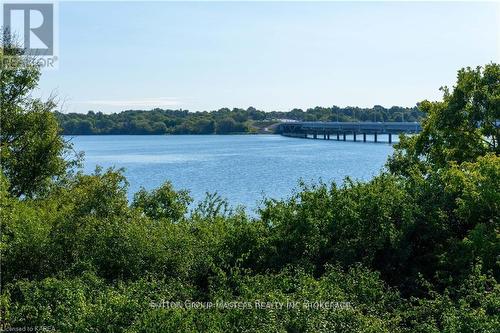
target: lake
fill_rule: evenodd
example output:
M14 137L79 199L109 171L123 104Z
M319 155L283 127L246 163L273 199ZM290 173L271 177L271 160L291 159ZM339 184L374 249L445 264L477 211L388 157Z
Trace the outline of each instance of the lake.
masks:
M159 136L121 136L80 136L70 137L76 150L85 152L84 171L91 174L97 165L106 168L112 166L125 169L125 174L130 184L129 199L141 187L148 189L155 188L167 180L171 181L177 189L188 189L196 201L203 199L206 192L215 192L228 199L232 205L242 204L251 212L257 207L264 197L273 198L287 198L301 179L309 183L321 180L328 182L333 181L341 183L346 176L362 180L368 180L379 172L393 149L389 144L381 143L344 142L290 138L277 135L193 135Z

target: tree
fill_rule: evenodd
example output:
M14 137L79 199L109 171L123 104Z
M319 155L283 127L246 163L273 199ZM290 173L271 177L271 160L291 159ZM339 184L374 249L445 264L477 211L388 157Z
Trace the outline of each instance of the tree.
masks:
M396 147L396 154L390 160L388 165L392 172L403 174L408 174L409 169L417 167L422 172L431 167L436 168L441 168L453 161L459 163L476 160L480 156L490 153L500 155L500 65L492 63L475 69L468 67L459 71L456 85L451 92L447 87L440 88L443 92L443 101L430 102L426 100L420 103L419 107L426 115L422 124L423 129L421 133L413 137L405 137Z
M234 119L228 117L222 120L217 123L217 133L220 134L225 134L233 132L235 132L236 123Z
M413 137L402 136L393 156L388 161L389 170L395 175L401 177L409 197L415 202L413 211L415 220L401 242L411 247L413 267L421 266L420 271L426 278L445 286L463 279L474 262L482 262L484 271L492 271L495 278L499 277L496 253L500 245L498 236L499 220L499 196L498 192L500 173L499 129L498 124L500 105L500 65L489 64L483 67L461 69L458 73L457 82L452 91L445 87L443 101L435 102L424 101L418 106L427 116L422 123L423 131Z
M132 206L140 210L147 216L155 220L162 219L171 219L172 221L176 221L182 218L187 211L189 205L192 201L192 199L187 191L175 191L172 184L167 181L159 188L149 192L144 189L142 189L135 194Z
M61 137L58 122L52 112L56 106L53 97L47 101L31 98L30 94L37 85L40 75L40 69L37 65L36 59L24 54L12 40L10 34L4 30L1 39L0 62L5 66L0 73L0 154L2 171L8 179L10 185L9 192L15 196L32 196L43 191L54 177L63 176L66 171L76 160L65 160L71 146Z

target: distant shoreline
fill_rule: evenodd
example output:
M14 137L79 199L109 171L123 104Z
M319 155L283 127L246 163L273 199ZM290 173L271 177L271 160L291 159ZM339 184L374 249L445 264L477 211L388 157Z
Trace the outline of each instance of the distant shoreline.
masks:
M262 135L278 135L280 134L271 132L267 133L263 133L238 132L234 133L208 133L198 134L192 133L188 134L174 133L152 134L150 133L142 134L120 133L114 133L110 134L106 133L88 134L68 134L62 133L61 136L226 136L235 135L242 136L249 135L247 136Z
M163 135L167 134L178 135L184 134L189 135L209 134L214 135L241 134L272 134L280 123L294 121L321 122L329 121L352 122L407 122L420 121L424 115L417 107L407 108L394 106L388 109L381 106L375 106L371 108L347 107L343 108L333 107L316 107L305 110L297 109L286 112L264 112L251 107L247 109L231 109L226 108L209 112L189 112L185 110L165 110L161 109L145 110L133 110L110 114L99 112L90 111L86 114L69 113L65 114L57 112L55 114L64 135Z

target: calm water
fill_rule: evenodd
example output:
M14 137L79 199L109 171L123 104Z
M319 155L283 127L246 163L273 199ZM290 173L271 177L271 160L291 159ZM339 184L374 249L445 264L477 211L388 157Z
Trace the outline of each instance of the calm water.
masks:
M381 169L393 149L390 145L381 143L344 142L287 138L276 135L233 135L225 136L209 135L202 136L77 136L71 138L76 150L85 152L84 172L92 173L97 164L106 168L112 166L125 168L125 174L130 184L129 197L142 186L148 189L153 189L168 179L179 189L188 189L196 200L202 199L206 192L216 192L225 197L234 205L243 204L251 211L259 204L263 197L284 198L290 195L300 178L307 182L328 181L342 182L344 177L350 176L356 179L369 179Z

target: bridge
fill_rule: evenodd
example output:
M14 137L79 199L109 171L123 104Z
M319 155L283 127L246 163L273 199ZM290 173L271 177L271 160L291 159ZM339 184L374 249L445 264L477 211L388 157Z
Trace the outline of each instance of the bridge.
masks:
M373 142L379 142L379 135L387 135L387 141L384 142L392 143L392 135L403 133L417 133L421 131L421 127L419 123L415 122L286 122L278 125L276 132L284 136L303 138L310 138L317 139L322 136L324 140L330 140L332 135L336 136L337 141L346 141L346 135L352 135L353 141L358 141L358 135L362 135L362 141L367 142L367 135L373 135Z

